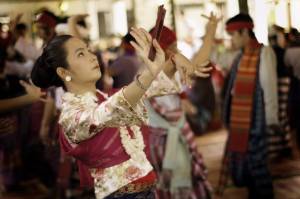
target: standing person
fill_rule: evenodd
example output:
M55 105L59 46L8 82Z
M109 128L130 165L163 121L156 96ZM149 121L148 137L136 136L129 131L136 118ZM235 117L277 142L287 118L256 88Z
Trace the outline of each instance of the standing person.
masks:
M20 76L18 77L28 78L32 69L34 62L41 52L38 50L27 36L27 34L28 28L26 24L22 23L18 23L12 31L14 36L14 43L10 46L9 51L10 57L7 61L6 64L5 73Z
M292 139L298 142L294 143L297 147L295 151L294 149L295 154L293 154L299 157L300 139L300 125L299 121L300 117L300 96L299 92L300 86L300 66L299 62L300 50L300 33L295 30L294 30L292 34L293 34L293 39L290 44L290 45L286 50L286 52L284 56L284 60L285 64L291 71L291 76L289 99L289 117L293 133L292 136L297 139Z
M44 49L43 53L36 63L32 72L32 79L34 83L42 88L46 88L50 86L63 86L67 91L63 97L63 102L59 122L61 126L60 139L62 149L68 154L76 158L78 162L82 185L94 185L96 198L125 198L154 198L152 188L155 182L155 175L152 167L147 159L144 151L145 145L139 126L146 120L146 113L141 100L144 95L148 96L178 91L177 87L167 77L165 73L160 71L164 68L164 54L156 40L152 42L158 54L153 62L148 59L149 50L153 39L145 30L133 28L131 32L138 43L131 43L149 68L137 76L133 82L116 93L109 96L97 90L95 84L101 75L96 57L82 40L67 35L55 37ZM167 73L170 78L174 75Z
M275 25L273 27L275 30L275 34L269 36L269 40L275 53L276 57L276 62L278 86L278 116L280 128L276 129L270 129L268 132L268 152L270 158L285 158L291 155L291 136L290 119L288 116L288 106L290 85L291 81L290 72L289 68L285 65L284 61L284 57L288 43L286 35L283 28Z
M207 199L211 197L210 186L206 178L206 169L203 162L202 156L197 150L197 146L194 139L194 133L191 129L186 119L185 112L193 112L194 108L186 98L186 94L183 91L181 94L175 94L152 98L147 102L146 106L149 113L149 129L150 133L149 138L150 143L151 159L153 165L158 176L157 196L161 199L193 199L191 198ZM209 56L217 24L217 18L211 15L208 24L205 41L202 47L196 55L191 64L197 65L203 73L200 75L203 77L208 77L208 73L212 68L203 68L199 67L202 63L206 62ZM172 57L173 63L178 67L186 65L182 63L190 62L180 54L177 49L177 41L175 32L166 27L163 27L160 39L160 44L165 52L167 57ZM187 77L184 73L180 77ZM180 70L181 72L185 70Z
M40 89L26 83L16 76L11 75L7 75L4 73L5 69L5 60L0 60L0 196L2 191L5 192L12 192L21 191L23 162L22 164L20 153L21 154L22 150L21 146L23 129L22 130L23 116L23 108L28 105L37 101L45 94L40 91Z
M56 26L58 22L58 19L56 15L51 12L47 10L40 11L42 12L37 13L35 23L37 32L36 30L36 32L38 37L42 39L43 43L43 46L45 46L51 39L55 37L56 34L55 29Z
M50 149L56 148L52 144L48 144L50 139L48 135L52 134L51 129L52 121L54 118L54 114L55 107L53 97L51 91L53 94L53 89L42 90L48 93L46 102L42 102L38 101L32 104L27 111L26 115L24 124L26 131L23 135L22 142L22 150L21 152L23 165L25 171L23 176L27 186L30 187L46 195L52 194L56 183L56 168L55 161L57 164L58 160L52 156L56 156L57 152L53 150L49 153ZM41 48L37 48L35 60L41 55L43 49L46 45L55 35L55 27L57 23L57 19L55 15L48 11L43 11L38 13L34 22L37 35L43 41ZM32 164L32 162L39 162L39 164Z
M278 125L278 106L276 64L276 58L272 48L264 46L258 42L253 31L254 24L252 18L247 14L239 14L229 19L226 23L226 30L231 35L234 45L242 49L232 66L229 78L224 104L224 122L228 129L229 135L226 146L223 169L224 173L222 173L220 180L221 185L227 182L226 174L230 174L236 186L244 186L248 188L249 194L249 199L270 199L274 198L271 176L267 167L267 146L266 142L267 136L266 132L268 127Z
M35 61L40 54L39 53L38 49L34 46L33 42L29 39L27 35L28 33L28 27L27 25L23 23L20 23L16 25L16 31L17 39L15 44L14 47L17 51L23 55L26 60L30 60Z

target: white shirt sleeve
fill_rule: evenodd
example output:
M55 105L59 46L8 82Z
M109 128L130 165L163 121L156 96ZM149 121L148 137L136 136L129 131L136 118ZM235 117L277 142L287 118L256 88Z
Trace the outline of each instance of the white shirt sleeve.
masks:
M272 48L270 47L263 47L261 54L260 61L260 67L259 76L264 95L264 101L265 105L266 119L267 125L276 124L280 123L279 122L278 117L278 96L277 79L276 60L276 56Z

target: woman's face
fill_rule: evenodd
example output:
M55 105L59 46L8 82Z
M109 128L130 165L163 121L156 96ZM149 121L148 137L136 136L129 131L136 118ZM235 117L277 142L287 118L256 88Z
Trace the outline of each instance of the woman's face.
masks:
M101 77L101 73L99 64L96 55L93 54L85 42L77 38L74 37L70 39L65 43L65 48L67 52L67 61L69 65L68 72L69 70L72 80L72 82L81 84L88 83L96 82Z

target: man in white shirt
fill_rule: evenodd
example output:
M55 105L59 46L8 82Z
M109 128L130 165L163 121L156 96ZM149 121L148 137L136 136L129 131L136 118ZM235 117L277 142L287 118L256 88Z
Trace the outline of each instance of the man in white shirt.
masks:
M267 167L267 146L266 142L267 138L267 128L278 125L278 98L277 87L276 58L272 48L259 44L253 32L254 24L250 16L246 14L239 14L229 19L226 23L226 30L232 38L233 45L241 50L234 62L229 75L229 81L226 90L226 94L224 104L224 120L229 132L229 136L226 147L225 160L227 160L225 166L231 176L233 181L236 186L240 186L247 187L249 191L249 199L271 199L274 197L271 177Z

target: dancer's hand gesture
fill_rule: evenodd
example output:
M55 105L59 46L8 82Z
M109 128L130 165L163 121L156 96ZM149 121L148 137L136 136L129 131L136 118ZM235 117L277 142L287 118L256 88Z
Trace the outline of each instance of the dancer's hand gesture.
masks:
M135 38L136 42L130 42L133 47L135 48L136 52L142 60L143 60L151 74L155 77L163 68L163 64L165 63L165 53L164 53L156 39L153 40L151 36L147 31L142 28L132 28L130 34ZM148 58L149 52L152 44L152 42L154 46L156 51L156 55L154 61L152 61Z

